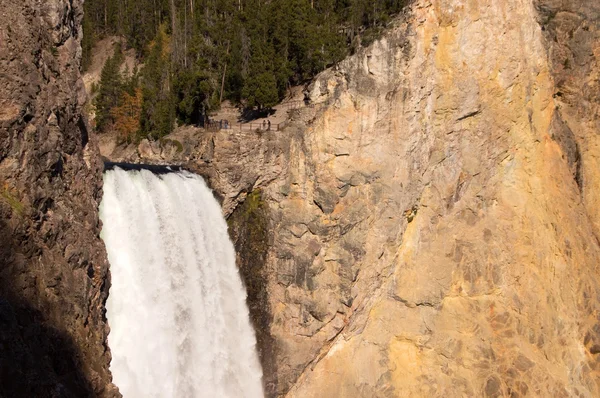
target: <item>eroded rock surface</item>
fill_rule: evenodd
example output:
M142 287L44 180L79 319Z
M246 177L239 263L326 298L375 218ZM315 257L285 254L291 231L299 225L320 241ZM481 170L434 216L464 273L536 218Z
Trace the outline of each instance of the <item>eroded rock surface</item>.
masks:
M273 344L261 352L268 396L306 397L489 396L600 396L600 280L598 144L599 120L599 6L592 0L567 1L533 0L416 0L382 39L319 76L309 89L314 108L298 111L290 128L281 133L205 133L191 128L173 135L180 142L145 143L127 153L111 148L111 156L140 161L184 163L208 176L212 186L224 199L224 213L245 223L248 205L239 207L249 193L259 190L269 236L258 234L247 226L233 228L247 283L257 289L262 312L252 311L261 341ZM263 319L271 319L265 331Z
M97 211L101 193L101 177L102 167L94 137L89 134L80 112L86 96L79 73L82 8L81 0L0 0L0 354L0 397L110 397L118 395L112 384L108 368L110 356L105 343L108 330L104 314L109 281L106 254L99 236L100 224Z
M559 129L552 132L562 137L572 134L572 139L567 138L567 145L577 149L580 153L573 153L572 149L563 150L570 164L575 166L574 172L581 190L584 203L593 225L596 236L600 237L600 179L598 175L600 164L597 156L599 152L600 112L600 3L593 1L581 1L537 0L536 6L548 50L550 66L555 84L554 98ZM562 143L566 139L559 138Z
M597 106L589 104L569 123L556 96L562 85L552 53L558 50L548 37L538 3L527 1L416 1L404 22L380 42L321 77L313 89L313 97L334 102L307 132L306 139L318 159L310 168L315 175L302 180L300 197L322 189L340 198L331 214L323 213L310 231L324 248L308 267L314 288L304 285L296 311L306 313L312 303L310 295L323 294L322 286L338 286L337 301L327 307L333 319L310 339L312 345L330 324L338 336L326 341L289 392L289 397L349 396L598 396L598 318L598 241L595 234L595 207L588 204L597 173L588 169L585 151L593 158L598 150L579 141L584 137L596 138L598 118ZM582 51L578 76L562 71L579 91L573 92L573 103L590 102L583 92L597 84L597 56L589 49L598 44L596 33L573 51ZM580 2L578 26L597 32L599 16L590 2ZM279 312L283 325L303 330L318 322L308 315L294 326L293 305L288 305ZM344 287L350 291L351 307L345 310ZM300 201L303 209L312 209L309 197ZM344 319L341 328L334 326L336 316ZM328 228L339 228L337 233L319 233ZM298 336L286 340L303 341Z

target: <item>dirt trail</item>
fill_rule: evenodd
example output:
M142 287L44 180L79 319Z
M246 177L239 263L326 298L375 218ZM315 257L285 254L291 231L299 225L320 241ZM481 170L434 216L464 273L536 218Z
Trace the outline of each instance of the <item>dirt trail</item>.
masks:
M290 94L280 103L273 107L273 113L266 117L260 117L253 119L244 118L241 109L233 105L228 101L224 101L219 110L210 115L211 120L217 121L222 120L226 120L233 126L241 124L245 126L249 124L259 127L271 121L271 128L275 130L275 126L284 124L289 118L289 110L299 108L304 106L303 99L304 101L303 86L297 86L292 88Z

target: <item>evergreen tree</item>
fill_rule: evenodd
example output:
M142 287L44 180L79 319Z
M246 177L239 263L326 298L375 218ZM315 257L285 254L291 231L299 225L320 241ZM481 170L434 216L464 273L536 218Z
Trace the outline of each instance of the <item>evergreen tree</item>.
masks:
M119 105L119 101L121 97L123 89L123 81L120 73L120 69L123 59L120 46L116 46L113 54L106 62L102 70L97 97L94 102L96 115L96 126L99 131L102 131L115 122L111 113L111 109Z
M82 62L81 67L83 71L87 70L91 63L92 59L92 50L96 39L94 30L94 26L90 16L86 13L84 16L82 23L82 28L84 33L81 45L82 47Z
M169 54L168 50L170 41L166 31L166 27L162 26L156 36L155 40L151 44L144 68L141 72L142 101L141 124L141 134L144 136L149 136L157 139L166 135L172 131L175 118L175 109L170 88L170 82Z
M260 42L260 38L256 37L250 63L249 74L245 81L245 84L242 93L243 97L247 100L247 105L251 107L265 108L269 108L277 104L279 100L276 77L274 72L273 63L274 52L272 46L266 45Z
M187 124L198 124L202 121L211 105L210 101L215 93L215 89L211 83L209 75L201 70L185 71L179 74L174 84L174 90L176 98L176 106L178 118Z

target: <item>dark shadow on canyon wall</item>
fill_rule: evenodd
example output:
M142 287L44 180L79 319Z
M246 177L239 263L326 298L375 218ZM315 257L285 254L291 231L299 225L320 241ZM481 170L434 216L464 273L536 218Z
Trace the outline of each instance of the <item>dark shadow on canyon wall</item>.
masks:
M269 309L267 286L267 273L264 267L269 246L268 223L269 219L266 206L263 202L261 192L256 190L248 194L244 202L235 209L228 220L229 232L237 253L237 264L247 291L247 303L249 308L251 321L256 333L258 351L263 371L263 382L266 397L276 397L277 386L276 351L275 342L270 333L270 327L272 319Z
M92 386L84 375L81 364L81 355L70 336L50 325L43 313L36 308L44 308L41 302L35 303L25 299L22 288L16 289L23 283L16 283L17 279L25 277L23 270L29 267L43 267L40 263L34 265L34 260L24 261L26 254L28 258L33 253L23 253L22 247L18 244L19 234L12 230L5 221L4 214L0 214L0 398L66 398L94 397ZM31 289L36 289L36 277L30 279Z

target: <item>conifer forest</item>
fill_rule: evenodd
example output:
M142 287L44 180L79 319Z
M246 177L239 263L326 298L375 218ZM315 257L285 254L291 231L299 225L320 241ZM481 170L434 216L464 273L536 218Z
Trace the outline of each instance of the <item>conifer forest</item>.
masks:
M127 139L146 137L160 138L170 132L176 120L184 124L199 124L210 111L218 108L223 100L227 99L246 108L265 109L277 104L291 86L304 83L324 69L333 65L360 46L367 44L375 38L395 14L401 11L408 0L87 0L85 4L83 51L83 70L90 65L94 44L103 37L114 35L125 37L128 48L133 48L143 67L124 76L119 71L122 63L121 48L115 48L115 53L104 66L94 102L97 129L115 128Z

